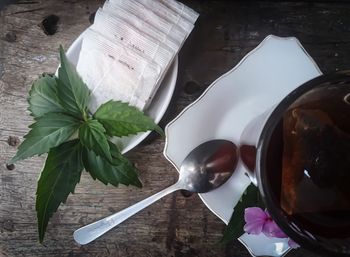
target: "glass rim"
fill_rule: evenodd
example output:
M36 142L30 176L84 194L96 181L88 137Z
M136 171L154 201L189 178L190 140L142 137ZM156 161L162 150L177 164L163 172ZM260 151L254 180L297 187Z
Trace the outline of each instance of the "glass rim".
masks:
M288 94L274 109L269 116L263 128L258 140L256 158L256 174L259 190L268 211L272 218L276 223L290 238L303 247L321 254L332 254L332 256L349 256L350 252L350 248L347 249L347 253L338 253L315 242L299 234L291 228L285 215L283 210L273 202L274 197L272 191L267 188L268 181L266 169L267 153L272 134L280 121L284 113L299 97L313 89L324 85L328 82L341 81L347 80L346 81L350 82L350 70L342 71L325 75L321 75L304 83Z

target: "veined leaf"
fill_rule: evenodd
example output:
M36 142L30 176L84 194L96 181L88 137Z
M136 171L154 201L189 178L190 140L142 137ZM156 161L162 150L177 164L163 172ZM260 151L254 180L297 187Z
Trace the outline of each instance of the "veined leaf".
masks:
M61 65L58 72L58 81L57 94L61 104L69 113L78 118L84 118L90 98L90 92L88 88L82 80L77 72L75 68L68 60L61 45L60 45L60 53Z
M30 91L28 100L29 104L29 110L32 116L36 117L40 117L47 113L51 112L55 112L61 113L66 111L59 102L57 95L57 83L55 78L48 75L44 75L35 81L32 86Z
M57 146L69 139L78 129L80 124L79 120L78 120L73 117L65 114L59 113L48 113L43 116L39 117L36 122L30 125L31 130L28 134L24 136L25 139L22 143L18 148L16 155L12 158L11 163L13 163L19 160L38 155L48 152L52 148Z
M100 156L111 162L112 160L110 149L105 133L106 132L103 126L96 120L91 120L91 119L83 123L79 129L79 137L83 145L90 150L94 151L96 155Z
M122 184L127 185L127 183L134 185L138 187L142 187L142 184L138 178L138 175L137 170L133 164L125 157L122 155L120 151L116 145L110 142L108 142L109 144L112 157L112 162L114 166L118 166L120 170L118 171L129 181L125 183L123 182L125 181L121 181Z
M236 206L234 207L234 211L226 228L224 232L223 238L221 239L221 243L227 243L231 241L240 237L244 232L243 228L245 224L244 217L244 213L246 208L250 207L254 207L258 205L259 195L258 189L254 184L250 184L246 189L241 198L238 202Z
M94 116L106 129L108 135L121 137L122 136L126 136L140 132L151 130L155 130L162 135L164 134L161 128L150 118L136 108L125 103L118 101L108 101L108 102L100 106L94 115Z
M136 169L133 164L123 157L119 151L116 146L110 143L110 147L112 155L113 161L113 165L105 159L98 156L92 151L85 148L83 151L83 160L84 166L87 172L89 172L93 179L98 179L103 183L107 185L109 183L117 187L119 183L126 185L133 185L138 187L142 187L142 185L138 178L137 174Z
M58 208L61 203L65 203L67 198L70 193L74 193L75 186L80 180L81 173L83 169L81 155L82 157L82 147L79 140L73 140L62 144L59 146L50 150L39 180L36 195L36 207L38 223L39 241L42 243L49 220L53 214Z

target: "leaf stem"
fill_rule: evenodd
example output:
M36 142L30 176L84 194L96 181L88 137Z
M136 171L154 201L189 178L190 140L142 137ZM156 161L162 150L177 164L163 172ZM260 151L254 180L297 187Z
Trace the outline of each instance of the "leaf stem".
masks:
M88 120L89 116L85 110L83 113L83 119L86 123Z

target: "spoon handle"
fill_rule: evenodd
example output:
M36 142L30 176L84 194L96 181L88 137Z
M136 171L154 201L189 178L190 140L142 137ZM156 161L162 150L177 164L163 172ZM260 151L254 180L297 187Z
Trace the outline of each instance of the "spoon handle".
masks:
M158 200L163 197L177 190L181 189L179 182L145 199L123 210L104 218L100 220L85 226L79 229L74 232L73 236L76 242L82 245L84 245L94 240L135 214Z

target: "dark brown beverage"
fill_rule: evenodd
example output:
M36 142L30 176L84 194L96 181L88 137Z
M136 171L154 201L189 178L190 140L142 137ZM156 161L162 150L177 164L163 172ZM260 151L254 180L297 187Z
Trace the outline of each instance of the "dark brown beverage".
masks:
M266 180L270 185L271 200L282 209L291 229L302 236L321 244L326 243L331 245L329 249L341 247L350 247L350 84L336 84L326 83L309 91L292 103L282 115L282 117L273 130L267 150L266 159Z

